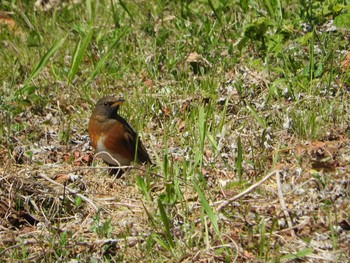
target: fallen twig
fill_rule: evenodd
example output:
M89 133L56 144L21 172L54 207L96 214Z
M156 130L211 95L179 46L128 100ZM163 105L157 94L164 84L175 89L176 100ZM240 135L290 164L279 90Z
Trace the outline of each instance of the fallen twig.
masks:
M75 245L85 246L94 245L116 244L118 243L127 242L127 246L131 246L135 244L135 242L143 242L147 236L147 235L144 237L136 236L124 237L126 238L111 239L97 240L93 242L78 242L80 241L75 242ZM16 239L17 243L16 244L8 247L1 251L0 250L0 255L1 255L12 249L31 244L35 244L39 241L35 239L30 239L28 240L21 241ZM13 242L13 239L9 239L5 241Z
M258 182L254 184L242 192L237 195L233 197L228 200L227 200L220 204L217 210L219 212L228 205L234 201L238 199L246 194L250 192L254 189L262 184L267 180L274 174L278 171L276 170L275 170L271 172Z
M289 229L291 229L291 234L294 238L295 235L293 226L289 213L287 209L283 195L281 182L280 179L280 172L278 169L276 172L276 180L277 184L278 194L279 199L282 210L286 218L288 225Z
M87 245L92 244L97 245L114 244L127 241L129 246L131 244L134 242L138 241L143 242L145 239L143 237L135 236L129 236L129 237L114 239L109 239L97 240L91 243L87 242L76 242L77 245Z
M25 246L31 244L37 243L37 240L33 239L28 239L30 240L25 240L22 242L17 242L17 244L11 246L3 249L4 250L0 251L0 256L6 252L10 250L18 247ZM13 241L13 239L10 240Z
M199 261L199 255L204 252L208 252L212 250L226 248L230 248L231 250L236 249L237 251L235 258L232 262L235 262L238 256L238 248L235 242L233 246L229 244L224 244L207 248L200 250L193 256L191 260L192 262L196 262Z
M90 204L91 207L96 211L98 211L98 207L88 198L83 195L78 193L78 192L67 187L51 179L45 175L43 174L38 174L38 176L48 181L53 184L62 187L60 188L65 188L68 192L75 195L79 197L83 200Z
M107 169L134 169L149 173L150 174L161 178L165 178L164 177L156 173L152 172L148 170L143 169L139 167L133 166L121 166L119 162L109 153L105 151L101 151L101 152L95 154L93 161L99 155L103 154L107 154L113 161L117 163L117 166L110 166L106 168L107 167L102 167L100 168ZM117 172L116 177L119 175L119 170L118 173Z
M294 227L288 228L290 227L283 229L270 233L265 233L264 235L267 236L272 234L273 235L279 235L279 234L287 232L293 230L300 230L302 229L309 224L310 224L310 218L307 218L298 224L293 226ZM252 236L257 237L261 237L262 235L260 234L255 234Z

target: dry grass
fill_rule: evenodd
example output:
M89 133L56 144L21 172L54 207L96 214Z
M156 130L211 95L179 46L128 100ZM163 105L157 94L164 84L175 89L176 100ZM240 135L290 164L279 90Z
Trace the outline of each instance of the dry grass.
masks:
M0 55L5 63L0 68L0 78L3 84L0 94L0 199L0 261L69 261L214 262L284 262L296 260L311 262L343 262L349 260L350 214L349 68L346 62L349 34L347 30L331 28L331 19L347 13L340 0L336 3L344 11L323 16L326 4L319 2L309 8L294 0L287 6L283 3L283 16L279 18L278 8L273 1L271 9L265 4L270 1L257 1L246 7L241 2L175 3L139 1L103 1L97 6L89 1L75 4L68 2L46 12L32 10L32 4L20 2L0 4L6 12L0 15L0 34L3 46ZM130 167L120 179L108 174L108 168L93 152L87 134L87 123L95 100L110 93L126 98L121 113L141 135L155 165L151 167Z

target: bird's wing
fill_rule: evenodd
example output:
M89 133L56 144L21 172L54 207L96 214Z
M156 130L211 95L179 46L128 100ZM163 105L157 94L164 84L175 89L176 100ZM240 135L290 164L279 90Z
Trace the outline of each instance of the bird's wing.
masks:
M152 164L152 163L146 149L140 139L136 132L133 129L123 118L119 116L120 118L119 120L123 125L125 129L125 133L124 135L126 139L127 143L127 146L134 151L135 148L137 148L137 162L140 163L148 163Z

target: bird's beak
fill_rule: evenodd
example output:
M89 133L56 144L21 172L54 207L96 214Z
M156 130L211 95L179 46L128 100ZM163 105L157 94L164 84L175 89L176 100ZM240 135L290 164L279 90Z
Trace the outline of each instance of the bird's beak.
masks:
M117 101L112 104L112 107L116 107L122 104L125 100L123 98L119 98Z

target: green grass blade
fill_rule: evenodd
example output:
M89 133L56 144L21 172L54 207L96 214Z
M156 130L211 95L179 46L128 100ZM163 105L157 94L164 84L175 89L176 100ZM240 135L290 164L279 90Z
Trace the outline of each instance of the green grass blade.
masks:
M301 259L305 257L313 252L313 248L307 248L303 249L299 251L294 254L295 253L291 254L288 254L281 257L280 259L284 261L287 260L292 260Z
M264 0L265 5L267 10L269 13L271 18L274 19L275 19L275 14L273 6L272 8L272 3L268 0Z
M198 110L198 119L200 140L199 149L196 155L196 163L199 163L201 166L202 164L203 158L203 154L205 142L207 125L206 118L206 114L203 106L200 106Z
M86 0L86 8L89 24L91 24L94 22L97 12L98 14L99 0L93 0L95 1L90 0Z
M268 127L267 126L266 121L260 117L257 113L251 106L248 105L246 106L249 111L256 121L264 128Z
M137 185L139 189L142 193L147 201L150 202L152 201L152 197L150 195L150 186L148 178L141 177L137 177L136 180Z
M214 6L212 1L210 0L208 0L208 3L213 12L217 18L220 24L222 23L221 20L221 18L217 11L217 10Z
M119 2L124 11L126 12L131 19L133 23L135 22L131 13L125 4L122 0L119 0Z
M315 63L315 39L316 35L315 28L313 28L312 33L312 35L310 43L309 57L310 63L309 62L310 78L310 83L311 83L314 77Z
M202 206L212 224L214 229L217 234L219 234L219 230L217 217L207 201L203 193L196 182L193 182L194 186L195 189L198 194Z
M120 19L115 7L114 2L114 0L110 0L111 5L111 9L113 17L113 20L115 28L120 28L120 24L119 21Z
M168 242L171 247L174 247L174 244L172 236L170 230L170 222L165 210L164 206L160 198L158 198L157 203L158 203L158 207L160 212L161 219L164 225L165 233L166 238Z
M77 44L75 49L74 52L72 59L70 71L68 73L68 78L70 83L73 77L76 73L78 68L78 64L79 56L78 54L81 49L81 43L82 43L81 39L80 39Z
M277 0L276 3L276 8L277 6L278 10L276 10L276 12L278 15L277 20L278 18L278 22L279 22L283 20L283 13L282 9L283 11L281 0Z
M223 110L222 111L220 122L218 126L218 130L221 134L224 125L225 123L227 111L229 101L230 97L229 97L227 98L226 98Z
M102 57L98 62L94 70L87 81L88 82L92 81L97 74L103 69L106 64L106 62L109 58L118 44L121 38L127 33L128 29L129 28L125 28L121 33L117 34L116 35L115 39L114 39L112 44L108 49L108 50Z
M273 157L273 166L276 166L279 159L280 148L280 144L278 144L275 148L274 154Z
M205 107L201 106L200 105L198 115L198 119L200 135L200 148L201 152L203 152L204 146L205 137L206 133L206 120L204 108Z
M62 38L55 43L54 44L46 53L41 59L36 66L32 71L27 79L25 80L24 85L25 86L34 78L38 75L38 73L42 70L49 60L56 52L62 45L64 43L66 38Z
M171 249L166 241L162 239L159 235L154 235L153 238L160 246L169 251L170 249L171 251Z
M210 134L207 135L208 141L212 144L210 145L214 148L215 152L217 152L219 148L217 143L214 137Z
M90 30L86 36L85 37L83 41L80 38L79 42L78 42L72 58L72 61L70 70L68 74L68 78L70 82L71 82L78 71L80 65L86 50L90 42L92 35L93 31L91 28Z
M92 11L92 5L91 0L86 0L86 10L88 15L89 21L92 21L92 16L93 18Z
M241 179L243 168L242 164L243 158L243 153L241 139L242 138L238 137L237 142L237 157L235 162L235 166L240 182L241 180Z
M261 220L261 226L260 237L261 241L260 239L259 252L259 257L262 258L263 258L264 252L266 246L265 239L265 233L266 231L265 224L264 220Z

